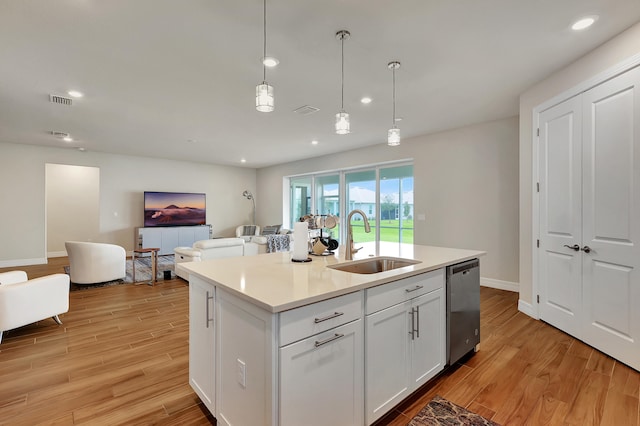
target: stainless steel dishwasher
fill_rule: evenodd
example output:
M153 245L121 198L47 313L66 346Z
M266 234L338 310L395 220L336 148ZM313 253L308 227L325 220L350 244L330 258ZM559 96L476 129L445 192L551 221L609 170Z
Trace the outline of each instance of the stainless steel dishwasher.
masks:
M473 259L446 267L447 311L447 364L452 365L473 349L480 341L480 310L479 259Z

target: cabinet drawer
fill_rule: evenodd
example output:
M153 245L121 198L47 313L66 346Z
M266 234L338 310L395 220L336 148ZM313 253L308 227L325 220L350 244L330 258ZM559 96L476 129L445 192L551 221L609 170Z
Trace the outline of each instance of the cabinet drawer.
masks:
M444 269L439 269L433 271L374 287L366 290L365 302L366 315L405 301L432 291L444 287Z
M359 291L298 308L280 313L280 347L288 344L352 321L362 317L362 292Z

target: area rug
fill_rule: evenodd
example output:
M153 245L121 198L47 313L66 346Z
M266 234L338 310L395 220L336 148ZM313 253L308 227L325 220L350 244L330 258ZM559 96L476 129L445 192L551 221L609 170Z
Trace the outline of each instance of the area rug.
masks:
M406 426L499 426L498 424L451 402L439 396L435 396Z
M129 258L126 262L126 275L124 279L115 280L111 281L93 284L76 284L72 282L70 288L73 291L99 287L103 287L122 284L128 284L133 283L132 262ZM145 257L143 258L136 258L136 283L151 281L151 257ZM164 271L171 271L171 279L175 278L174 267L174 255L158 256L157 280L164 280ZM69 274L69 266L64 266L65 273Z

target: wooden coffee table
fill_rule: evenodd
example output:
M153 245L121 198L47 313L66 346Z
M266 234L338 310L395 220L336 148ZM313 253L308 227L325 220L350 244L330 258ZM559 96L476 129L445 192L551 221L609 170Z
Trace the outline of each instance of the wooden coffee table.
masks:
M151 269L152 277L150 282L149 280L149 284L153 286L157 281L157 271L158 253L161 248L140 248L132 250L132 277L134 284L136 283L135 274L136 270L135 266L135 262L136 254L140 255L150 253L151 255Z

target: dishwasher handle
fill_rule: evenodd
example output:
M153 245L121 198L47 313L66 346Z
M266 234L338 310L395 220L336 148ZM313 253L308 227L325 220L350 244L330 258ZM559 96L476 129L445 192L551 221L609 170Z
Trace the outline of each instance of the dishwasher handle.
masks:
M471 269L479 267L479 259L472 259L472 260L450 266L447 268L450 275L461 273L466 274Z

